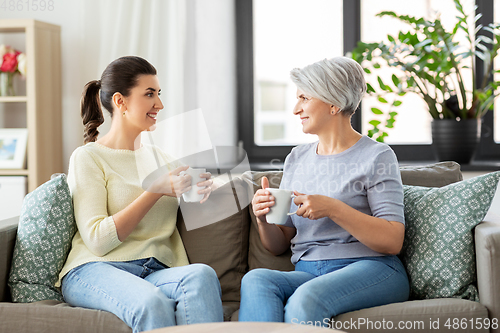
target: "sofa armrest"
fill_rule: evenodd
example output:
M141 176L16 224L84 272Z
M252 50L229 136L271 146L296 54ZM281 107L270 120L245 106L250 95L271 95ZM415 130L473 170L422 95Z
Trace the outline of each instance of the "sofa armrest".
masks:
M8 288L8 281L14 247L16 239L17 229L19 217L16 217L0 221L0 301L9 301L10 295Z
M475 241L478 287L480 299L480 303L487 307L490 319L496 318L500 321L500 284L497 282L500 281L500 216L493 213L488 213L484 219L475 229ZM491 330L491 332L500 332L500 328L496 330Z

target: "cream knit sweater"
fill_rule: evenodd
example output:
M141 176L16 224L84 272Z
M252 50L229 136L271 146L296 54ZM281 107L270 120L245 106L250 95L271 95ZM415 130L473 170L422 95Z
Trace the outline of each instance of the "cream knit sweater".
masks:
M181 266L189 264L184 247L176 226L178 203L176 198L164 196L158 200L133 231L123 242L119 241L112 216L123 209L144 192L141 185L146 176L165 165L171 170L180 165L156 147L148 145L143 146L136 151L112 149L96 143L89 143L74 150L70 159L68 177L68 182L73 200L75 217L78 228L72 242L72 246L66 262L59 276L59 280L56 285L60 286L61 279L72 269L85 263L99 261L127 261L153 257L169 267Z

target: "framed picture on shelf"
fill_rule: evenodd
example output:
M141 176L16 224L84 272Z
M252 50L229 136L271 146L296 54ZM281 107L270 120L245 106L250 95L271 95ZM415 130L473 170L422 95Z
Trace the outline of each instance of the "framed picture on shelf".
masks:
M0 169L23 169L25 165L27 145L27 139L28 131L24 128L15 129L7 128L0 128Z

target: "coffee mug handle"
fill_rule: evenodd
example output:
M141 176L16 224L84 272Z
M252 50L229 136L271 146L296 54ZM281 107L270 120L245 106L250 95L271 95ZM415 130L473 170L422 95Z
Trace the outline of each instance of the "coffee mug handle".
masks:
M294 212L292 213L287 213L288 217L289 216L296 214L298 209ZM292 199L298 196L295 195L293 194L291 195Z

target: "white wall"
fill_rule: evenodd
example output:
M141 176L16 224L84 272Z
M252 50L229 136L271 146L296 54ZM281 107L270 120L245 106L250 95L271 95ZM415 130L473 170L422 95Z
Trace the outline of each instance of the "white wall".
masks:
M210 137L213 145L236 145L237 136L236 127L236 85L235 62L234 4L232 0L186 0L191 1L186 10L192 9L190 26L193 45L187 47L186 55L192 59L188 62L197 64L193 72L187 67L185 84L186 96L186 107L190 110L202 107L209 130ZM80 97L84 86L89 80L97 79L104 68L99 68L98 58L89 57L84 47L89 44L89 34L98 33L101 27L92 28L99 15L114 15L118 13L101 13L99 9L105 6L96 6L95 11L89 12L86 0L54 0L54 11L29 11L25 9L21 11L0 10L0 19L24 19L31 18L61 26L62 54L62 106L63 159L66 172L71 152L83 143L83 128L80 115ZM15 41L10 41L12 46L24 50L24 45L17 45ZM213 85L214 77L227 77ZM104 124L100 132L105 133L110 124ZM194 55L187 54L191 48L195 49ZM6 41L0 37L0 43ZM107 0L100 0L101 5ZM190 104L190 100L197 101Z

